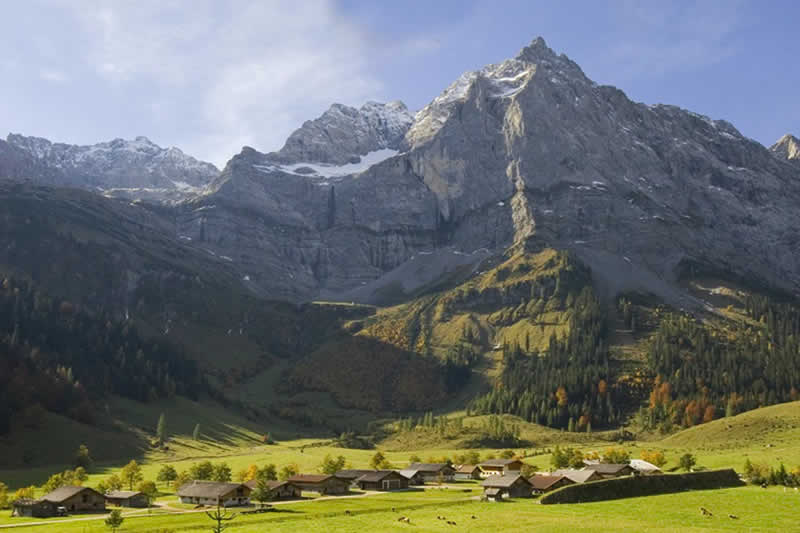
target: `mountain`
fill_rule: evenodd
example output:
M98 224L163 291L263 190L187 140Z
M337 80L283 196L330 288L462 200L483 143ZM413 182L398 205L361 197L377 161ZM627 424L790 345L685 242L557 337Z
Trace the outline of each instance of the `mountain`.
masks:
M796 227L800 221L800 183L795 140L787 136L770 149L743 136L733 125L672 106L635 103L614 87L595 84L574 62L537 39L513 58L463 75L413 117L400 102L349 107L337 104L293 133L280 151L265 154L246 146L217 174L201 163L178 163L146 139L105 143L95 150L12 136L0 148L0 200L0 273L52 298L54 310L66 301L100 324L135 324L144 341L167 338L197 362L213 393L253 409L256 414L340 432L362 421L449 405L483 413L510 413L553 427L616 427L652 397L647 428L665 430L797 397L800 268ZM178 191L180 182L201 190L172 202L136 202L114 197L120 189ZM62 322L32 315L37 328L62 327ZM199 166L208 172L179 180L181 171ZM380 385L368 392L352 385L366 380ZM50 331L33 332L26 338L49 338ZM17 360L26 355L14 345Z
M340 104L334 104L317 119L305 122L301 127L290 135L282 149L268 155L267 159L280 163L293 164L295 170L303 163L320 164L331 167L336 167L352 164L358 164L363 156L381 150L397 150L413 121L413 116L402 102L395 101L388 103L368 102L358 109ZM318 169L321 175L327 173L322 169Z
M174 147L165 149L140 136L132 140L119 139L87 146L83 146L55 143L43 138L9 134L5 142L0 141L0 169L5 176L30 179L47 185L76 187L100 192L108 196L124 197L133 199L172 200L198 194L220 173L213 164L199 161Z
M770 148L771 151L780 157L792 161L800 163L800 140L790 134L786 134L773 145Z
M629 289L646 289L677 305L696 305L675 284L685 269L713 268L794 292L800 291L800 274L795 227L800 220L800 184L795 166L739 133L731 124L668 105L646 105L630 101L619 89L594 83L566 55L557 55L539 38L512 59L463 75L416 115L400 144L380 143L377 135L365 135L361 115L338 105L294 133L281 152L265 155L247 147L230 161L208 195L196 201L180 218L181 233L207 243L216 253L231 257L266 291L280 297L301 300L323 297L377 302L385 291L399 287L402 296L434 280L414 275L430 266L437 274L460 268L526 240L573 251L591 266L607 294ZM352 154L374 154L394 145L399 153L385 151L365 164L353 164ZM340 130L339 124L359 124L354 130Z

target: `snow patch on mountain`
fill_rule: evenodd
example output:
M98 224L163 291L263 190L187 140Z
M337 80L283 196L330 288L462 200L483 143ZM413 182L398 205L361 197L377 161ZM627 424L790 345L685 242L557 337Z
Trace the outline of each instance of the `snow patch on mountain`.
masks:
M335 165L322 163L302 162L287 165L273 164L254 164L254 168L266 173L276 172L276 171L297 176L312 178L336 178L361 173L374 165L399 154L398 150L385 148L366 153L358 162Z

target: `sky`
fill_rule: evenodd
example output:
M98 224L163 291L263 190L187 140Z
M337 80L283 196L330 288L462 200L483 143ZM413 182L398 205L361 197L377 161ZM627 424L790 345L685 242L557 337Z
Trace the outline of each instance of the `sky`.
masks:
M10 132L46 137L54 141L83 144L142 135L163 146L176 146L194 156L222 166L246 144L264 152L279 149L289 133L336 102L358 106L369 100L403 100L411 110L420 110L463 72L508 59L540 35L554 51L568 55L597 83L617 86L634 100L650 104L668 103L732 123L744 134L768 146L786 132L800 135L800 57L797 37L800 5L796 0L760 2L740 0L658 1L486 1L228 0L137 0L11 0L4 2L0 19L0 135Z

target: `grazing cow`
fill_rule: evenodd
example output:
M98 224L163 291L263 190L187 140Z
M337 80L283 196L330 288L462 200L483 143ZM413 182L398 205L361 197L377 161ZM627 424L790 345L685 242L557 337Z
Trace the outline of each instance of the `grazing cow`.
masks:
M738 516L732 514L728 514L729 518L736 520L740 519L739 518Z
M701 514L704 516L713 517L713 513L712 513L707 509L706 508L701 506L700 509Z
M471 519L477 519L477 518L474 514L473 516L472 514Z
M348 510L345 510L345 515L351 516L349 515L353 514Z

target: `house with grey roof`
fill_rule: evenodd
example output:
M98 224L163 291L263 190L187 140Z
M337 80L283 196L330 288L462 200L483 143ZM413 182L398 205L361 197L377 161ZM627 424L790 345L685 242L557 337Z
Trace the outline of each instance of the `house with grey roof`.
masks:
M600 463L593 465L587 465L583 470L593 470L604 479L633 475L635 471L629 464L614 464Z
M519 474L511 475L492 475L480 482L484 489L484 495L488 499L494 501L498 501L504 498L528 498L532 496L533 491L533 487L528 479Z
M409 485L409 479L398 472L393 470L380 470L367 473L358 478L356 483L360 489L365 490L385 491L394 490L408 489Z
M452 481L454 478L455 471L449 463L411 463L406 470L416 470L426 483L440 480L445 481Z

